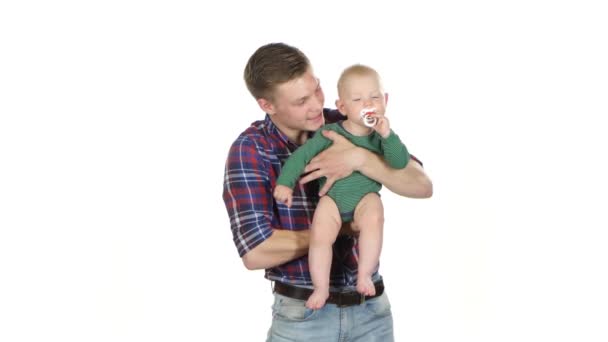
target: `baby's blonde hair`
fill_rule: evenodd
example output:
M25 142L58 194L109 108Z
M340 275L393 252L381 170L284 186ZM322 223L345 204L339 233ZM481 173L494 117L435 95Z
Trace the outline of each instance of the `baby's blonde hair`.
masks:
M338 90L338 94L341 98L345 86L349 79L353 76L371 76L375 77L380 85L381 87L381 78L376 70L368 66L361 64L355 64L346 68L341 74L338 81L337 86Z

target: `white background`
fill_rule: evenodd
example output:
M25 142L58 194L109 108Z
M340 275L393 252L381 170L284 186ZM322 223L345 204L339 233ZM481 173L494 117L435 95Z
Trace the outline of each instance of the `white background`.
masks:
M271 290L261 271L247 271L238 259L221 195L224 162L229 145L249 123L263 116L242 82L242 70L250 54L261 44L282 41L299 47L309 56L326 92L326 106L333 106L337 76L343 67L358 61L378 68L390 96L388 116L412 152L423 160L434 185L434 197L427 200L403 199L383 190L387 218L382 267L393 309L397 341L608 341L608 241L606 213L607 176L605 118L608 113L608 13L599 1L452 1L387 2L377 1L217 1L213 2L181 1L5 1L0 6L0 341L263 341L270 322Z

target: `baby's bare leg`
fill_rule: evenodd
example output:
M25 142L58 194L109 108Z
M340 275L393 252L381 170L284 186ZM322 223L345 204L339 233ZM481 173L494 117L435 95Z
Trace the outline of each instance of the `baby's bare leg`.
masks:
M383 205L378 194L374 193L370 193L363 197L355 209L354 218L356 224L360 227L359 244L359 259L357 285L357 291L365 295L375 295L375 288L371 278L374 271L378 263L382 246L384 217Z
M319 309L323 307L329 295L329 277L331 268L332 256L332 246L338 234L341 227L341 218L337 207L334 201L328 196L322 196L316 208L311 226L309 254L309 269L313 283L314 289L306 304L307 307L313 309Z

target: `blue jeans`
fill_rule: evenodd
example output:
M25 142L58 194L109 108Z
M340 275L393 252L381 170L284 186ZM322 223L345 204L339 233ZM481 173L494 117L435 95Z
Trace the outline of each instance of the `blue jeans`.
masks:
M273 315L272 325L268 333L267 342L293 342L297 341L308 342L332 342L336 341L371 342L393 342L393 323L389 300L385 292L379 297L371 299L360 305L345 307L339 307L334 304L326 304L321 310L313 310L306 308L305 301L290 298L274 293L275 299L272 309Z

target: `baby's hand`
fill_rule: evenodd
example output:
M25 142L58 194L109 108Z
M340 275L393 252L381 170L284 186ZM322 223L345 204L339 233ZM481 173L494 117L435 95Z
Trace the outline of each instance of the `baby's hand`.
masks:
M373 127L374 130L381 136L386 139L390 134L390 124L389 119L382 115L373 114L372 116L376 118L377 122Z
M291 207L293 190L290 188L286 186L282 185L277 185L274 190L273 195L277 202L282 203L287 205L287 207Z

